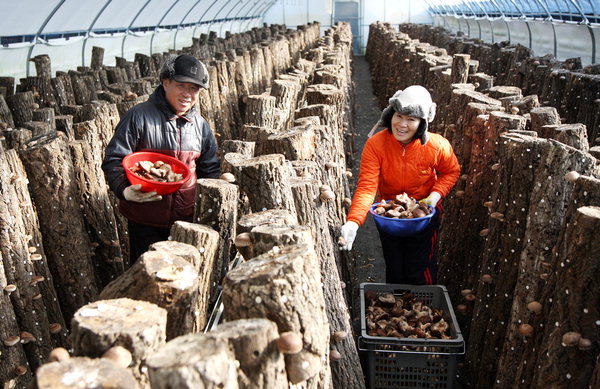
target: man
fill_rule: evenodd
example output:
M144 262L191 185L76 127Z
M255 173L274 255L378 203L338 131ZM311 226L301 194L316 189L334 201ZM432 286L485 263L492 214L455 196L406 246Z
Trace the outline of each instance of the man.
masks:
M196 193L196 178L217 178L220 174L220 164L217 154L217 144L208 123L198 112L196 104L198 100L200 88L208 88L208 73L206 67L191 55L183 54L178 56L170 56L163 65L160 74L160 83L148 100L133 107L122 117L106 150L102 168L111 189L120 200L119 210L128 220L128 230L130 246L130 265L146 251L151 244L168 238L171 227L175 221L181 220L191 222L193 218ZM195 171L179 190L170 195L161 196L154 192L141 192L141 185L131 185L126 176L121 160L129 154L138 151L152 151L175 157L185 163L191 171Z

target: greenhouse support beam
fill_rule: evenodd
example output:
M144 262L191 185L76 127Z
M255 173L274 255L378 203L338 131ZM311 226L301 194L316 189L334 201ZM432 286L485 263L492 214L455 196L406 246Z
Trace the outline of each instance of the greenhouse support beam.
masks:
M52 11L46 18L36 33L34 38L33 43L29 48L26 60L26 76L29 77L30 73L30 61L33 50L42 32L48 23L56 13L60 7L64 4L66 0L61 0Z
M177 27L177 29L174 35L173 42L173 49L176 50L177 48L176 49L177 36L180 28L184 21L192 11L202 0L197 0L192 7L191 6L182 18Z
M204 18L208 12L218 1L219 0L216 0L212 2L210 6L206 8L204 12L200 17L197 22L193 32L191 37L195 37L196 35L196 30L198 25L201 24Z
M245 0L238 0L238 2L234 4L234 5L227 13L224 18L224 20L221 24L219 31L219 35L222 36L223 32L223 27L226 21L228 21L230 16L234 9L235 10L241 3L243 6L243 1ZM231 24L230 22L230 30L231 28L232 22Z
M101 9L94 18L87 31L82 46L82 51L81 56L82 66L86 66L85 63L85 51L88 39L93 27L99 18L101 14L105 11L108 6L112 1L113 0L107 0L103 7Z
M156 34L157 30L160 26L162 22L179 1L180 0L175 0L162 16L159 21L155 27L150 40L150 48L149 53L150 57L153 53L153 41Z
M125 42L130 33L130 31L133 25L137 19L143 11L149 4L152 0L147 0L144 4L138 11L132 20L127 28L127 31L122 40L121 45L121 57L125 57L125 49L124 51L125 46Z

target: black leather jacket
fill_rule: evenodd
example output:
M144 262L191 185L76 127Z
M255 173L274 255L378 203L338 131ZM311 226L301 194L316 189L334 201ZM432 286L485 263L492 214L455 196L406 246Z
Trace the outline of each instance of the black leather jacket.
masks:
M195 203L197 178L217 178L220 174L220 164L217 154L217 145L209 125L194 106L185 116L180 117L175 114L166 101L163 85L157 87L148 100L133 107L125 113L117 126L113 137L106 148L102 168L110 188L120 200L120 212L134 222L157 227L168 228L177 220L192 221ZM163 197L161 201L141 203L126 201L123 196L123 190L130 185L122 165L122 159L127 155L137 151L153 151L176 157L187 165L191 171L197 172L177 192Z

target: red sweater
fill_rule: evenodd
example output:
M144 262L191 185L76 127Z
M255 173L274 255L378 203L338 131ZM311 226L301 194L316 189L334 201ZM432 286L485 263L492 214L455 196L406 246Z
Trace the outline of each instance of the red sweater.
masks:
M375 195L379 194L377 201L393 199L397 195L404 192L418 200L425 198L433 191L440 193L442 198L448 194L458 179L460 172L460 167L451 145L443 136L433 133L429 133L429 141L423 146L418 139L405 146L397 141L387 129L377 133L367 140L361 156L360 171L358 183L348 215L346 220L356 222L360 227L366 219L370 207L375 201Z

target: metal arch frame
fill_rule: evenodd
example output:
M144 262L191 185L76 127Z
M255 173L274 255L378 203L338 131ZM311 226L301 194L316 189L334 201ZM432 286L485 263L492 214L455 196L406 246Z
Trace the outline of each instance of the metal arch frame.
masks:
M464 0L461 0L463 4L469 8L469 9L473 14L473 19L477 22L477 26L479 31L479 39L481 39L482 38L481 25L478 19L477 15L474 10L469 4L471 3L469 1L469 3ZM480 7L478 7L482 9L487 18L489 18L489 17L485 11ZM470 29L469 31L469 37L470 35Z
M263 19L267 11L275 4L277 0L273 0L269 2L267 1L264 2L264 7L261 8L260 11L247 20L245 29L247 29L250 24L251 20L258 18Z
M175 6L180 0L175 0L171 5L166 11L155 26L150 41L149 55L153 55L153 41L157 31L160 26L161 22L165 19L168 14Z
M218 10L212 19L210 23L208 29L210 33L210 30L215 23L214 24L215 18L215 17L219 16L219 15L224 8L232 2L230 0L226 2L225 2L222 7ZM218 36L220 36L220 31L219 34Z
M141 7L131 21L128 27L127 28L126 33L121 43L121 57L124 57L124 49L126 38L129 36L131 28L139 16L152 0L147 0L145 4Z
M202 0L197 0L192 7L191 6L182 18L177 27L177 29L174 35L173 42L173 49L176 50L176 46L177 36L181 26L187 17L193 10L196 6L202 2Z
M101 14L105 11L108 6L112 1L113 0L107 0L105 4L97 14L90 25L86 33L82 47L81 60L82 58L82 66L85 66L85 50L87 42L88 39L94 25L97 21Z
M507 18L502 10L498 4L496 0L490 0L493 5L494 3L494 5L502 17L502 19L506 25L508 36L508 37L509 42L511 38L510 27L508 23ZM493 29L492 32L492 43L494 43L494 38Z
M29 48L26 60L26 77L29 77L30 73L30 63L31 55L36 44L42 32L48 23L54 16L58 10L64 4L66 0L61 0L47 17L41 25L36 34L34 38L33 43Z
M237 20L241 17L239 16L243 9L244 11L245 9L245 7L241 7L233 18ZM241 32L241 28L242 22L238 23L238 31L236 32L240 33ZM246 5L246 6L250 5L251 6L252 4L249 0L248 2Z
M232 21L229 18L232 12L241 4L243 5L244 4L244 0L238 0L238 2L234 4L234 5L225 16L223 22L222 20L221 25L219 31L219 35L221 35L222 37L223 32L223 28L224 24L228 21ZM232 23L230 23L229 32L231 29Z
M192 34L193 38L196 34L196 30L201 23L204 17L208 12L218 1L219 0L216 0L211 3L211 4L204 12L197 21Z

